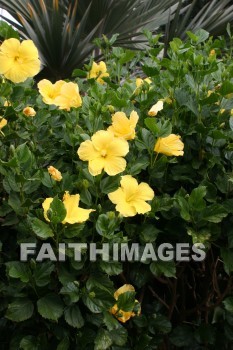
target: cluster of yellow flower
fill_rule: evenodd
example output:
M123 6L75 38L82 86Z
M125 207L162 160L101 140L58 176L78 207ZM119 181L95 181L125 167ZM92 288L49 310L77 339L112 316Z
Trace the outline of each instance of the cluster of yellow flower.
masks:
M98 130L89 140L83 141L77 151L80 160L88 162L88 170L93 177L101 174L103 170L110 176L114 176L125 171L127 163L125 157L129 151L129 141L134 139L136 134L135 130L139 119L137 112L133 110L128 118L124 112L118 111L112 115L112 123L107 130ZM28 78L36 75L40 70L40 62L37 49L31 40L25 40L21 43L16 39L12 38L4 41L0 48L0 74L15 83L23 82ZM154 199L154 191L146 182L139 182L130 175L122 175L119 189L108 194L109 200L116 205L116 210L124 217L130 217L140 214L145 214L151 210L151 206L146 202ZM79 88L76 83L60 80L54 83L44 79L37 84L44 103L51 105L56 105L60 109L69 111L72 107L77 108L82 105L82 99L79 92ZM66 190L63 197L63 203L66 210L66 215L62 223L67 224L84 223L95 209L84 209L79 207L80 195L76 194L71 195ZM182 156L184 147L179 135L171 134L169 136L157 139L153 151L170 156ZM87 76L88 79L94 79L101 84L105 83L104 78L109 76L105 63L102 61L98 63L94 62ZM141 313L139 302L135 300L134 309L130 311L118 310L117 302L109 311L119 320L124 323L132 317ZM158 112L162 110L164 101L170 104L169 98L159 100L148 112L148 116L156 116ZM113 294L116 302L121 294L136 291L132 285L125 284ZM42 204L45 220L49 222L49 210L54 198L50 197L45 199ZM62 173L53 166L49 166L48 171L52 179L58 182L62 181ZM145 83L149 85L153 82L148 78L144 79L138 78L136 82L136 88L135 92L136 96ZM23 109L24 116L34 117L37 113L32 107L28 106ZM0 130L8 124L6 119L0 118Z
M44 103L51 105L51 104L55 105L59 107L59 109L63 109L69 111L71 107L77 108L82 105L82 101L81 97L79 93L79 89L78 85L72 82L67 82L60 80L53 84L47 79L42 79L38 84L39 91L42 96Z
M76 108L80 107L82 104L82 100L79 92L79 88L77 84L70 82L66 82L62 80L57 81L53 85L48 79L42 79L38 84L38 88L41 95L44 103L51 105L51 104L55 105L59 107L59 109L63 109L69 111L71 107ZM92 67L88 75L88 79L96 78L97 82L104 85L103 77L108 77L109 75L107 72L106 64L102 61L98 64L93 61Z
M100 174L103 170L110 176L116 175L124 171L127 164L124 158L129 151L129 145L127 141L135 139L135 130L139 117L136 111L132 111L128 119L125 113L119 111L112 115L112 125L106 130L99 130L90 139L82 142L77 152L81 160L88 161L88 169L91 175L96 176ZM31 40L20 41L12 38L4 41L0 48L0 74L2 74L8 79L16 83L21 82L37 74L40 69L40 63L38 55L38 51ZM129 175L126 175L121 177L121 185L116 191L109 193L108 197L116 206L116 210L123 216L133 216L138 213L143 214L151 210L150 206L146 201L153 199L154 193L147 183L142 182L139 185L136 179ZM77 108L82 105L82 100L79 92L79 88L76 83L60 80L54 83L44 79L38 83L38 88L44 102L49 105L53 104L62 109L69 111L72 107ZM63 223L69 223L82 222L88 219L89 214L92 210L78 208L79 196L78 194L70 196L67 191L62 199L67 210L67 216ZM179 135L172 134L167 137L158 139L153 150L158 153L162 153L168 156L182 156L184 145L180 139ZM89 80L95 78L98 83L104 84L103 78L109 76L105 63L102 61L98 63L93 62L91 69L87 77ZM163 100L159 100L147 113L151 116L156 116L158 112L163 109ZM48 170L52 178L57 181L61 181L62 177L61 173L51 165ZM26 106L22 113L27 116L35 116L36 112L32 107ZM43 204L46 220L48 220L47 211L53 199L48 197ZM144 83L151 84L150 78L143 79L139 78L136 81L136 86L138 90ZM7 120L3 118L0 121L0 130L7 124Z

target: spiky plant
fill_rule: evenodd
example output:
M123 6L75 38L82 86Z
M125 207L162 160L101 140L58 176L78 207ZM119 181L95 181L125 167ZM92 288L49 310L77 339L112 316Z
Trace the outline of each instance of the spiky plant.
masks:
M187 31L192 31L194 32L198 29L204 29L210 33L215 36L225 34L226 30L227 23L233 24L233 5L232 0L193 0L187 1L179 0L179 4L176 10L173 20L168 22L167 28L167 32L166 36L168 42L174 38L175 36L184 39Z
M109 39L115 32L119 34L114 44L120 46L126 46L130 48L143 48L146 38L141 36L142 29L146 27L149 29L154 30L167 23L169 17L176 9L177 0L117 0L76 0L72 1L66 0L61 1L55 0L1 0L1 7L8 11L20 24L15 25L23 38L29 38L33 40L40 53L41 59L46 71L46 75L54 79L69 77L73 69L82 65L85 60L95 47L92 39L106 35Z

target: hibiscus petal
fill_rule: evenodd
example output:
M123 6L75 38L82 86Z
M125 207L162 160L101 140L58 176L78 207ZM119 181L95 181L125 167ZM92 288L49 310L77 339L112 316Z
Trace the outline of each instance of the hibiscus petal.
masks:
M114 134L108 131L104 130L99 130L93 135L91 139L95 148L100 151L107 148L109 144L113 141L114 138Z
M48 95L51 91L53 87L53 85L49 80L45 79L44 79L40 81L39 81L37 85L40 93L43 96Z
M134 207L138 214L144 214L150 211L151 211L151 206L149 204L142 200L136 200L132 202L131 203Z
M99 157L94 159L93 159L89 161L88 168L89 171L91 175L95 176L101 174L101 173L105 166L106 162L105 158L101 157Z
M130 122L131 126L135 128L138 121L139 117L136 111L132 111L130 115Z
M129 151L129 145L127 141L123 139L118 138L114 138L111 143L108 144L107 149L107 153L109 156L113 156L116 157L116 156L120 157L124 157Z
M77 207L78 208L74 208L70 214L66 216L63 222L63 224L67 223L72 224L78 223L82 223L88 220L89 218L90 213L94 210L90 209L85 209Z
M21 64L20 63L20 67L22 71L22 76L24 73L25 79L27 79L27 77L32 77L39 73L40 69L40 63L39 59L35 59L37 60L25 60L25 62Z
M134 206L133 206L125 201L126 202L121 202L116 205L116 209L122 216L127 217L131 217L136 215L137 213L137 212Z
M48 219L47 213L53 200L53 198L49 197L50 198L46 198L42 204L42 206L44 210L44 216L47 221L51 221Z
M5 40L0 47L0 52L1 52L9 57L14 57L18 55L20 46L20 42L19 40L14 38L10 38L10 39Z
M124 202L126 201L126 197L124 192L123 191L121 187L117 189L117 190L110 193L108 195L109 198L113 204L118 204L120 202Z
M112 117L112 121L113 127L115 131L121 134L128 133L128 132L130 125L129 120L124 112L116 112Z
M80 159L84 161L91 161L95 159L95 158L99 158L99 152L97 152L93 145L92 141L91 140L87 140L83 142L82 142L77 152Z
M132 291L133 291L134 293L135 289L131 284L124 284L123 286L116 290L115 294L114 292L114 297L117 301L119 296L120 295L127 292Z
M154 192L151 188L147 183L142 182L143 183L140 183L138 187L138 191L137 194L139 199L140 197L140 199L145 201L148 200L152 200L154 197Z
M11 68L14 63L14 62L13 58L8 57L4 55L0 52L0 74L4 74L4 75L8 72L9 72Z
M38 51L32 40L23 40L19 48L19 53L20 57L24 58L25 59L34 60L38 59Z
M121 157L115 156L108 156L105 158L105 162L104 169L108 175L113 176L118 174L124 171L126 167L127 164L125 159Z

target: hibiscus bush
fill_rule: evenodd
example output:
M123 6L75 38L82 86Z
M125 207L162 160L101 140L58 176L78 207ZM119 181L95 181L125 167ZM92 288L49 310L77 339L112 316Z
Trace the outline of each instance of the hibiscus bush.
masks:
M0 48L0 200L0 346L2 350L77 349L87 350L194 349L230 349L232 343L233 307L232 275L233 269L233 179L232 174L233 152L233 78L232 48L226 49L225 38L212 39L206 31L188 32L189 40L183 42L177 38L170 42L167 58L160 59L158 55L163 48L159 37L146 32L149 48L144 53L99 44L103 51L104 61L90 63L74 71L72 80L51 82L46 79L35 81L38 71L38 52L31 41L5 40ZM206 257L201 261L189 259L180 261L178 252L172 249L177 243L193 245L203 244ZM139 245L140 260L134 255L126 260L119 252L120 243L131 249L135 243ZM157 248L164 243L172 245L164 254L166 259L158 257ZM90 251L95 246L103 252L93 259ZM26 245L30 247L28 257L21 250ZM73 248L78 242L80 249Z

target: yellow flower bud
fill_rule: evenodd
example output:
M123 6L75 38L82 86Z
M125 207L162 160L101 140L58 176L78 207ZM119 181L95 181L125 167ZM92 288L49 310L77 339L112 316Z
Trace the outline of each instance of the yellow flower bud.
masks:
M31 107L28 106L23 109L23 114L26 116L34 117L36 115L36 111Z
M158 112L162 110L163 108L163 101L161 100L160 99L157 103L152 106L148 113L149 116L156 116Z
M61 181L62 179L62 177L61 172L52 166L49 166L48 169L48 171L52 178L56 181Z
M162 138L158 138L158 139L155 145L154 150L155 152L164 154L168 156L183 156L184 152L183 153L184 146L183 142L179 139L181 138L179 135L171 134L169 136Z

